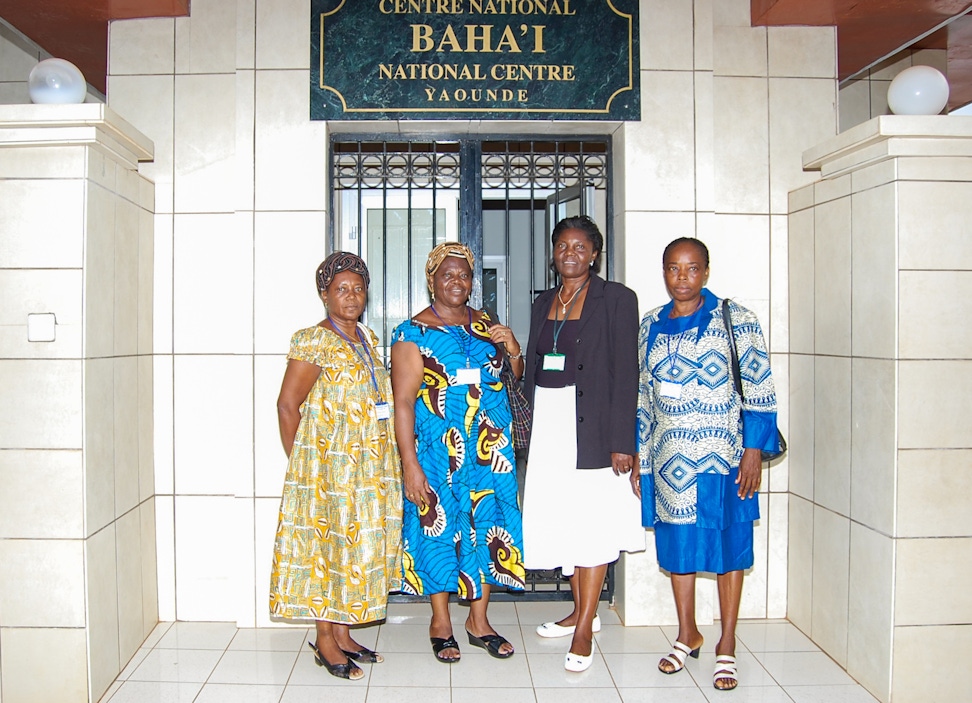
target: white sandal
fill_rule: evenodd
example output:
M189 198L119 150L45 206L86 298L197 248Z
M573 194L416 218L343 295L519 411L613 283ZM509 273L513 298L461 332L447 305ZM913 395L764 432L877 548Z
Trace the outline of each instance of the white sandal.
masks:
M673 650L670 654L662 658L659 662L658 670L665 674L673 674L681 671L684 667L686 655L698 659L701 646L691 651L688 646L681 642L676 640ZM661 667L662 662L667 662L674 667L672 670L666 670Z
M713 686L718 690L727 691L735 689L738 685L738 673L735 656L730 655L717 655L715 665L713 676ZM728 680L732 681L732 686L720 687L715 684L720 680Z

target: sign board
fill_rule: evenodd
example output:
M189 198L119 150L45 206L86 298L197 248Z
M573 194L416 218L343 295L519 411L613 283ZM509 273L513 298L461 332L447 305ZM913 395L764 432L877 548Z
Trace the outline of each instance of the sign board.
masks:
M311 66L310 111L312 120L497 119L640 120L638 0L311 0Z

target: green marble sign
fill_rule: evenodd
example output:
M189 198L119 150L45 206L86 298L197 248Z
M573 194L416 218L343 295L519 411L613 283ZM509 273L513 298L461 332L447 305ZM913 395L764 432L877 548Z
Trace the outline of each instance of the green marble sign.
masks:
M638 0L311 0L311 64L310 111L312 120L495 119L640 120Z

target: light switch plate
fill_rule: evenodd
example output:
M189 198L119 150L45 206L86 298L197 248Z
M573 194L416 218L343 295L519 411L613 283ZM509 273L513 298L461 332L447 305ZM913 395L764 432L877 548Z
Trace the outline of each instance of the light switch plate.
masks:
M27 317L27 330L29 342L51 342L55 341L56 333L55 329L56 325L55 313L30 313Z

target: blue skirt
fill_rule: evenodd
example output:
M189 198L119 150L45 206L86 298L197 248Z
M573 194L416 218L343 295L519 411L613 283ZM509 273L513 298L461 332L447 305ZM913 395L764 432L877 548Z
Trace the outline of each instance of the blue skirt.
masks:
M676 525L659 522L654 523L657 557L661 567L667 571L678 574L705 572L718 574L751 568L754 562L753 541L753 521L730 523L725 529L708 529L694 524Z

